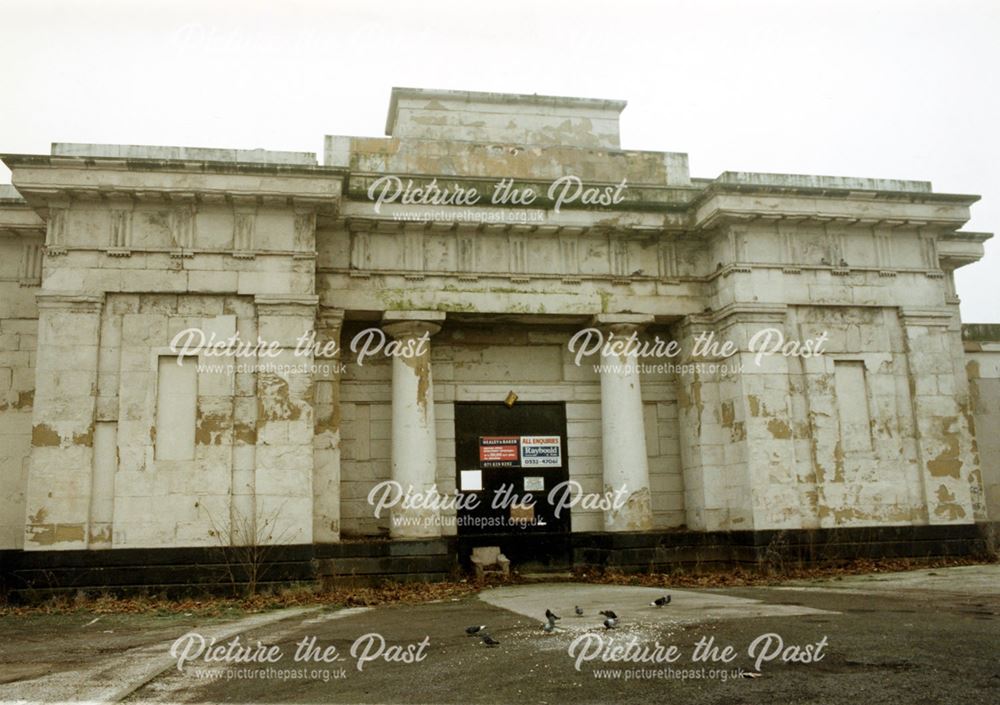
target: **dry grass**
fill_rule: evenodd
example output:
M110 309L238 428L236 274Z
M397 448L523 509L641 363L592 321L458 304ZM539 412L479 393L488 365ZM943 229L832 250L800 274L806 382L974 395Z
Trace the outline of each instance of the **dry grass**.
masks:
M394 603L413 604L462 597L473 594L486 587L488 583L477 583L473 581L432 583L388 583L375 587L336 587L322 590L311 584L296 585L241 598L229 598L207 595L202 597L173 599L154 596L117 597L109 594L90 596L81 594L55 596L41 603L28 605L6 604L0 605L0 616L31 614L68 614L84 612L94 614L176 614L209 617L229 617L287 607L312 606L371 606Z
M431 583L388 583L375 587L335 587L323 589L311 584L295 585L242 598L205 597L177 599L149 596L130 597L71 595L54 597L42 603L29 605L0 604L0 616L50 614L139 614L195 616L213 618L230 618L284 607L317 606L343 607L394 604L414 604L467 597L491 586L525 582L516 574L507 580L490 575L485 581L461 580ZM972 558L856 560L835 566L802 568L786 567L778 572L739 567L723 570L686 572L679 569L669 573L655 572L626 574L615 570L577 570L571 580L590 583L685 588L712 588L772 585L790 581L836 579L843 576L907 571L979 564L990 561Z
M716 571L702 571L688 572L677 570L671 573L652 572L627 574L613 570L598 572L582 570L577 572L576 579L592 583L632 585L653 587L700 588L745 587L774 585L792 581L814 581L836 579L846 576L879 573L890 573L988 563L980 558L961 557L934 559L858 559L834 566L804 567L786 567L781 570L765 570L739 567Z

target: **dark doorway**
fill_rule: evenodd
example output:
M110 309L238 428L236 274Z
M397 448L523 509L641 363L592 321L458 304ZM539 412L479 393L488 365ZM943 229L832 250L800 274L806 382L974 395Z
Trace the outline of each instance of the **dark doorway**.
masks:
M455 408L456 450L456 486L463 495L475 494L479 500L476 507L460 509L458 517L459 536L502 534L525 536L570 532L570 510L564 507L557 516L548 496L552 489L569 478L567 451L565 403L559 402L519 402L510 407L501 402L456 402ZM530 495L533 507L524 506L525 495Z

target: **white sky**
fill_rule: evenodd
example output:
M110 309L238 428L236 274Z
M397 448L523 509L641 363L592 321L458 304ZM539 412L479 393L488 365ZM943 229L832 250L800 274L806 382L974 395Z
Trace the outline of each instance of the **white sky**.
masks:
M46 153L54 141L256 148L321 152L323 134L382 135L390 89L393 85L628 99L621 125L624 148L688 152L693 176L713 177L726 170L843 175L931 180L936 191L982 194L966 230L1000 231L1000 4L993 0L885 1L779 1L547 2L468 0L461 2L253 2L0 0L4 65L0 72L0 153ZM965 322L1000 321L1000 237L988 244L984 260L957 273ZM9 182L9 172L0 166L0 182Z

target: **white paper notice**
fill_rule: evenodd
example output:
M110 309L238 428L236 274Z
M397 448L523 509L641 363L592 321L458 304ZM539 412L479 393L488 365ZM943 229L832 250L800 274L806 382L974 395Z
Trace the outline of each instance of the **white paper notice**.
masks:
M544 492L545 488L544 477L539 477L532 476L528 477L524 477L524 492Z
M480 491L483 489L482 480L482 470L462 470L460 473L460 489L463 491Z

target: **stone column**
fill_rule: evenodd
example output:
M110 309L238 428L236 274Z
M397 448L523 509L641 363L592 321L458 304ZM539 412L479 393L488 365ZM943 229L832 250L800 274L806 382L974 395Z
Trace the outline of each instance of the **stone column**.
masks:
M383 318L383 329L401 348L415 354L394 356L392 362L392 479L399 484L404 492L436 495L436 435L429 338L439 331L445 316L439 312L387 312ZM420 538L441 536L439 514L435 509L419 508L404 509L398 506L393 509L389 534L396 538Z
M648 460L637 355L633 354L605 354L601 353L601 406L604 492L614 492L624 487L626 492L623 506L605 511L603 528L608 531L644 531L652 529L652 513ZM653 316L625 314L621 315L602 315L596 316L595 323L605 331L605 341L623 340L653 321Z
M317 349L321 354L316 357L315 394L313 501L313 540L317 543L330 543L340 541L341 466L340 443L340 425L341 419L340 398L341 330L345 311L321 307L317 319ZM325 346L335 346L335 353L328 355L321 355Z
M37 296L39 315L38 327L39 333L30 468L26 492L25 550L83 549L88 547L98 360L103 295L41 292Z

